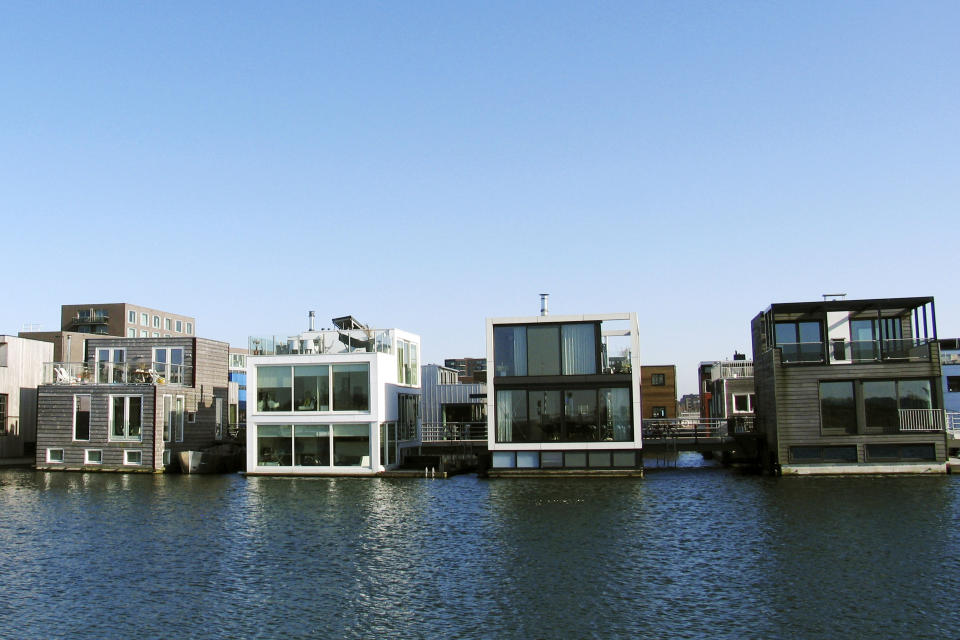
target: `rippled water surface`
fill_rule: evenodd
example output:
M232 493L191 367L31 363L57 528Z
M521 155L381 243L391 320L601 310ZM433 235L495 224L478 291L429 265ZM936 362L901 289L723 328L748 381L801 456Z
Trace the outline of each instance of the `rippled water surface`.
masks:
M0 580L0 637L244 637L564 638L617 637L688 638L954 638L960 634L960 477L774 479L740 475L716 468L650 471L645 479L482 480L470 475L447 479L311 479L51 473L16 470L0 471Z

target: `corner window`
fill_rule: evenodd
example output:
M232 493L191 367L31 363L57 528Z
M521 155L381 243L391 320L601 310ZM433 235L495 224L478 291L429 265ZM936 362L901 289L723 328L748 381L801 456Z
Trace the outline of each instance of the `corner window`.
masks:
M141 440L142 412L142 396L110 396L110 440L114 441L121 440Z
M102 464L102 450L87 449L85 452L85 458L84 463L90 465L97 465Z
M781 348L783 362L822 362L824 358L823 349L821 324L817 321L796 321L792 322L775 322L775 334L776 346Z
M651 386L665 386L665 374L659 373L654 373L651 377Z
M138 465L142 465L142 452L139 450L124 450L124 460L123 464L129 466Z
M416 343L398 338L397 343L398 375L398 383L415 386L419 384L419 369L418 346Z
M46 451L46 463L64 463L64 450L61 448L48 448Z
M74 395L74 430L73 439L79 441L88 441L90 438L90 420L91 400L92 396L88 394Z

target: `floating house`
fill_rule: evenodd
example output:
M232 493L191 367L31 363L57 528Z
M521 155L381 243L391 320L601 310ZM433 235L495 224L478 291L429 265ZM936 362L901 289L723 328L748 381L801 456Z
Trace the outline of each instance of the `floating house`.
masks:
M48 362L43 367L44 383L38 389L36 468L46 470L93 470L158 471L179 469L177 452L202 450L224 439L227 396L228 345L222 342L194 337L151 338L88 338L85 345L86 359L81 362Z
M941 391L941 364L933 297L915 297L860 300L834 299L811 302L775 303L752 320L757 427L766 437L765 465L785 474L893 473L946 473L945 413Z
M549 316L544 299L540 316L488 319L486 324L488 372L487 416L489 421L488 446L491 453L490 476L594 472L642 475L640 364L636 313L625 313Z
M350 316L333 319L334 329L315 330L312 311L309 330L290 338L250 337L246 385L250 400L247 406L247 473L253 475L339 475L370 476L398 466L406 448L417 446L420 399L420 337L398 329L371 329Z
M29 457L33 455L36 438L37 418L36 414L38 386L42 384L43 364L52 358L54 346L47 342L5 335L0 335L0 457L9 458Z

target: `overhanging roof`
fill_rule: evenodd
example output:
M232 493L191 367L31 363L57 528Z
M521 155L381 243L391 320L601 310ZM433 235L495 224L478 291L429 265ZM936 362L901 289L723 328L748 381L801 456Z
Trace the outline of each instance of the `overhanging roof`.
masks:
M811 313L837 311L857 312L874 311L906 311L921 307L934 301L932 295L922 297L890 298L851 300L827 300L806 302L774 303L768 308L767 312L780 313Z

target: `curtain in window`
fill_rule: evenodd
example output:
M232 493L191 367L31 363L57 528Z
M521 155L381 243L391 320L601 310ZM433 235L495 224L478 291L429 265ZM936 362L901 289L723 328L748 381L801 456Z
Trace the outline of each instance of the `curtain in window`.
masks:
M561 336L562 350L562 371L563 375L578 374L596 374L596 364L595 329L593 324L571 324L562 326Z
M513 394L509 392L498 391L497 394L497 442L511 442L513 430Z

